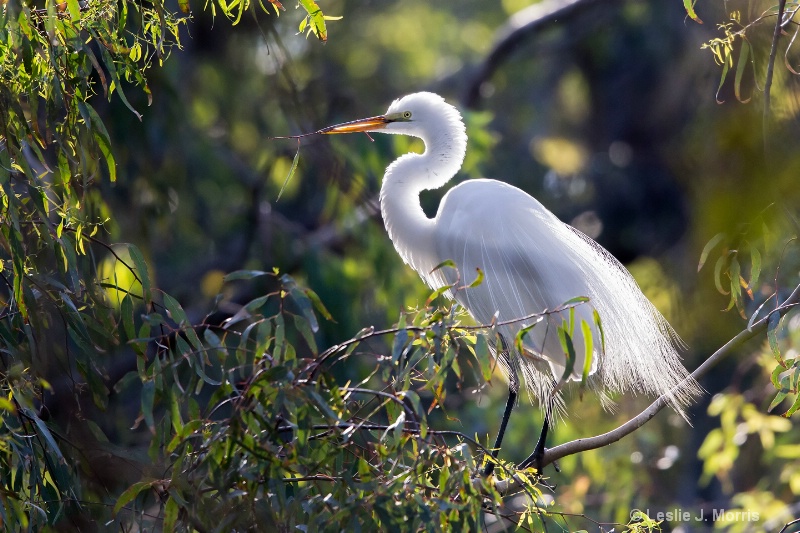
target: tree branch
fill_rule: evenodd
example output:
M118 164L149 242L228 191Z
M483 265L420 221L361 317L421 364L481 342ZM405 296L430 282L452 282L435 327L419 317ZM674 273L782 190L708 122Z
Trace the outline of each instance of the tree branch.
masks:
M480 97L480 89L483 83L489 80L502 63L507 59L519 44L544 27L556 21L563 22L564 18L573 14L580 9L592 4L597 0L543 0L543 1L521 10L511 16L507 21L496 33L495 42L492 49L479 66L469 82L462 101L466 107L474 108Z
M641 427L651 419L669 403L667 394L661 396L638 415L615 429L606 433L592 437L574 440L546 450L542 460L542 468L564 457L578 453L606 446L619 440ZM778 312L782 316L795 307L800 304L800 285L798 285L787 299L768 315L757 322L750 328L742 331L715 352L691 374L691 378L698 380L707 374L709 370L734 350L749 340L763 333L767 328L769 317L772 313ZM495 486L499 492L504 493L514 489L521 482L515 476L498 482Z

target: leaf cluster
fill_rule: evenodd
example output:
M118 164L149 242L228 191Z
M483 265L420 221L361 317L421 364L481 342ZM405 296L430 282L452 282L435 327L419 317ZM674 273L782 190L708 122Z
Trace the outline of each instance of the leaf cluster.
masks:
M129 340L158 347L151 363L142 367L141 417L154 434L149 452L154 463L164 465L164 476L135 482L115 503L118 519L147 524L146 510L155 503L162 506L164 527L170 530L197 528L219 531L252 528L336 530L383 529L458 531L480 527L485 513L501 513L502 498L487 479L473 479L478 468L470 449L483 450L479 443L463 434L431 430L426 417L445 402L447 379L462 379L466 370L491 375L492 362L486 340L461 327L457 314L433 308L401 317L398 327L384 331L367 329L345 342L318 353L314 336L317 326L316 313L328 314L312 290L299 288L291 277L273 272L241 271L228 275L229 283L266 275L277 283L277 289L242 306L241 310L219 327L189 325L179 304L166 294L162 302L168 316L152 313L142 316L142 328L157 324L164 334ZM359 384L338 384L330 371L337 364L357 355L383 337L391 338L391 353L374 356L374 370ZM523 485L533 501L539 496L533 477ZM467 367L458 359L459 346L468 347Z

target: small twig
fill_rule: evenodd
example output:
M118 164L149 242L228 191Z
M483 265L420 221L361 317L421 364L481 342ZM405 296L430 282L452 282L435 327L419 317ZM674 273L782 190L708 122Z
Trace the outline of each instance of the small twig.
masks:
M800 518L791 521L785 524L781 530L780 529L779 533L783 533L787 531L790 526L800 523Z

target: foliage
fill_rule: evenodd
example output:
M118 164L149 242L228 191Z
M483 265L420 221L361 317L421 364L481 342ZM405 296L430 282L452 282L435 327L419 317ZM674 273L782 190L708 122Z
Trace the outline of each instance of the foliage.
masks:
M117 223L100 191L103 181L116 181L117 164L109 133L95 105L100 92L109 100L114 94L140 120L123 87L132 82L152 100L145 74L156 60L161 65L175 47L180 47L180 27L188 21L189 2L179 2L180 12L170 12L161 1L147 3L123 1L25 3L14 0L3 3L0 15L0 195L0 272L4 285L0 330L4 371L0 376L3 427L0 433L0 467L4 490L0 502L0 522L33 528L57 521L91 499L77 482L79 457L62 449L69 442L48 426L46 400L51 378L70 381L77 399L86 389L97 408L107 407L109 394L102 356L128 340L148 336L151 326L164 325L153 312L135 333L131 328L134 300L153 311L152 288L143 254L133 245L112 248L104 241ZM145 372L146 341L131 342L141 361L145 421L154 426L149 406L155 391ZM229 17L238 5L240 16L249 3L219 4ZM102 430L89 420L89 428L103 439ZM175 300L163 294L164 301L174 304Z
M283 134L314 107L313 126L350 111L354 98L341 88L360 81L359 113L385 103L400 92L428 84L489 51L492 31L525 2L439 4L413 0L388 6L340 7L360 32L341 32L337 46L313 47L295 31L326 41L331 20L316 2L300 1L294 14L284 14L281 1L177 2L177 12L161 1L7 1L0 12L0 195L0 521L6 530L86 529L96 524L202 530L322 524L331 529L397 527L436 530L472 529L496 519L527 530L626 526L632 530L658 530L660 522L628 511L648 497L647 462L659 463L672 428L638 433L602 455L593 452L564 459L554 503L536 476L524 477L520 494L500 494L495 485L475 476L490 427L485 404L463 400L476 391L485 398L502 397L486 339L449 308L434 308L414 276L397 259L368 208L389 150L333 145L348 158L347 182L332 172L332 155L320 149L299 159L253 140L262 132ZM754 382L776 386L766 398L741 383L714 400L711 413L721 418L703 446L704 482L724 484L732 509L764 508L764 520L785 520L787 505L800 491L796 429L768 411L790 415L797 404L797 319L789 317L771 324ZM714 258L716 284L741 314L768 317L767 306L752 314L767 272L776 272L780 253L751 233L740 235L717 221L710 233L726 230L702 255ZM551 100L537 99L535 112L520 98L508 97L516 112L465 112L471 142L464 175L523 166L492 150L504 131L504 151L527 154L539 132L527 128L537 113L556 113ZM486 88L487 94L519 88L538 98L531 69L571 108L564 115L575 129L594 123L583 76L570 63L558 56L558 76L547 74L546 62L500 73ZM201 24L204 11L236 24L236 34L218 28L213 57L188 76L166 61ZM735 75L736 95L742 99L755 53L753 25L736 19L716 44L717 58ZM197 280L184 266L241 237L241 197L251 201L247 252L234 268L264 269L276 263L295 277L252 269L222 276L232 269L215 264ZM625 418L578 399L572 404L581 422L558 427L558 440L583 437ZM762 445L768 480L750 491L739 488L736 475L752 462L741 440ZM330 99L290 108L288 103L330 77ZM509 429L509 449L528 449L533 415ZM607 18L595 14L604 38L591 43L591 53L610 52ZM402 304L411 305L394 328L353 333L367 323L390 323ZM579 168L566 191L572 200L586 194ZM525 167L536 181L545 172L526 156ZM375 142L401 151L411 146L405 139ZM643 10L630 9L615 22L637 20ZM502 461L496 471L503 482L511 467ZM674 152L691 153L703 144L695 141ZM320 246L331 232L347 237ZM200 177L180 183L193 166ZM624 62L636 65L627 46ZM185 51L196 61L204 51ZM720 162L704 155L711 169Z
M755 90L769 89L772 81L772 68L766 59L773 56L780 45L784 68L793 75L799 75L795 43L800 27L795 20L797 13L797 4L783 0L776 3L768 2L761 5L751 5L745 2L736 2L726 5L728 20L717 25L719 36L709 39L701 48L710 50L716 62L722 69L717 90L717 101L721 104L724 99L721 93L730 73L734 73L733 88L736 100L742 103L749 103ZM773 37L776 21L779 16L783 16L780 25L790 31L784 30L778 35L791 34L788 43L773 41ZM703 23L686 0L687 12L695 22Z
M326 313L312 292L300 290L289 276L248 271L230 274L229 281L265 275L275 277L281 287L250 302L221 327L188 327L178 303L165 298L165 305L179 326L155 344L161 345L144 377L154 392L143 397L142 416L155 434L149 451L155 463L165 465L166 479L143 480L128 488L114 507L146 525L146 508L166 499L163 514L165 529L213 523L217 531L266 527L278 530L301 528L331 530L392 527L405 522L404 529L449 531L477 528L485 505L496 509L502 500L489 484L471 480L476 467L464 436L453 440L429 428L421 397L434 396L428 412L443 400L443 383L449 371L460 374L456 345L475 340L445 323L440 311L404 316L398 328L388 331L365 330L349 341L318 353L314 336L317 324L313 306ZM361 384L339 386L329 368L353 355L366 343L391 334L395 336L391 356L377 356L374 370ZM163 406L163 419L152 416L157 405ZM482 364L490 364L486 348L481 357Z

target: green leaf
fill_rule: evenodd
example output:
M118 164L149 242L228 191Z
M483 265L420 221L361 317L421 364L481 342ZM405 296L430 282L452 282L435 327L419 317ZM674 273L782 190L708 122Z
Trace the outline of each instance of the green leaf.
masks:
M794 401L792 405L782 416L787 417L787 418L793 415L799 408L800 410L800 394L798 394Z
M300 5L305 9L308 14L307 18L310 29L319 40L323 42L327 42L327 31L325 21L325 17L321 10L315 1L311 0L300 0ZM303 30L301 27L301 33Z
M563 326L559 326L558 331L559 339L566 357L566 362L564 372L560 380L562 382L566 382L573 372L576 359L575 349L570 335Z
M697 269L698 273L705 264L710 253L715 246L720 243L725 236L725 233L718 233L706 244L701 253Z
M718 83L718 88L715 97L717 103L720 104L724 103L724 100L720 100L719 97L720 90L721 90L727 77L727 75L730 69L730 65L728 60L728 52L726 52L726 57L724 62L719 84Z
M484 280L484 274L482 270L480 268L476 267L477 274L476 278L473 282L468 285L469 288L473 288L478 286L482 284Z
M585 386L589 373L591 369L594 352L593 341L593 336L590 325L585 320L581 320L581 328L583 336L585 350L584 351L585 356L581 382L581 387Z
M106 46L98 46L104 63L112 79L114 87L116 87L119 93L120 98L126 107L141 121L142 117L133 107L128 100L124 93L120 79L114 61L109 52ZM103 42L103 40L97 35L95 31L90 30L90 32L97 42Z
M167 310L170 317L180 326L185 326L190 324L184 311L177 300L176 300L168 294L164 293L163 296L163 303Z
M446 285L437 289L430 294L426 300L425 306L427 307L431 306L434 301L443 294L451 290L452 285Z
M727 295L730 293L724 289L722 283L722 270L726 267L729 258L728 255L721 255L718 259L715 265L714 274L714 281L716 289L723 295Z
M517 352L521 354L525 352L524 339L528 332L535 327L538 323L538 321L528 325L526 325L521 328L520 329L515 336L514 345Z
M169 497L164 509L163 531L175 531L179 511L179 507L175 497ZM173 492L171 489L170 494Z
M749 42L745 39L742 39L740 52L736 67L734 86L734 92L738 101L742 103L748 103L752 97L750 97L743 99L741 95L741 81L749 58L750 46Z
M770 412L774 409L788 396L789 390L784 388L784 389L779 390L775 397L770 404L767 411Z
M703 22L697 15L694 9L693 0L683 0L684 7L689 17L696 22L703 25Z
M485 381L489 381L493 375L494 366L488 342L485 335L480 334L476 336L475 351L475 355L480 367L482 376Z
M109 178L111 182L116 182L116 165L111 146L110 137L101 119L92 106L87 102L78 102L78 106L84 119L92 132L95 139L105 159L109 172Z
M778 364L773 370L771 374L771 381L773 385L776 389L781 389L780 382L780 374L787 370L786 368Z
M314 329L304 317L297 315L291 315L293 316L296 329L300 332L313 354L317 354L317 347L313 332Z
M761 268L762 261L760 253L756 247L751 247L751 274L749 283L749 287L751 290L755 290L757 284L760 276Z
M143 416L148 427L153 434L155 434L155 423L153 414L153 410L155 398L155 381L149 380L143 383L141 395L141 407Z
M29 419L33 420L37 427L39 435L44 438L48 446L48 450L58 458L59 462L63 462L65 461L64 457L50 431L44 421L32 410L27 408L23 408L24 413Z
M768 321L767 332L768 342L774 357L785 370L786 366L783 361L778 342L777 332L781 317L779 312L772 312L769 316Z
M327 320L335 322L331 314L328 310L324 305L318 295L313 290L309 288L302 289L306 295L311 301L315 309Z
M300 290L292 277L284 273L280 278L283 288L291 299L300 309L303 315L306 319L313 332L317 332L319 327L312 303L305 292Z
M133 484L124 491L117 500L112 512L112 516L116 516L120 510L137 497L142 491L150 489L152 485L152 482L142 481Z
M450 259L446 259L448 260L443 261L434 267L431 271L431 273L432 273L445 267L449 267L458 270L456 265L454 261Z
M295 173L298 166L299 161L300 149L300 144L298 139L298 145L296 153L293 159L292 164L288 173L280 189L275 202L279 201L288 183Z
M404 392L404 399L409 401L413 411L419 420L419 429L421 438L426 439L427 431L426 415L419 396L414 390L409 390Z
M135 267L137 277L142 286L143 292L143 297L145 302L148 306L152 300L151 287L147 265L141 252L134 244L127 244L128 250Z
M593 320L599 331L601 340L601 353L605 353L605 337L601 319L600 315L595 308L593 311Z
M230 273L224 276L224 282L229 282L235 280L241 280L250 279L266 275L272 275L272 273L258 270L239 270Z
M410 336L408 331L406 329L402 329L397 332L393 341L392 352L392 363L397 364L401 357L406 351L407 342Z
M126 294L121 303L120 308L120 313L123 324L123 328L128 339L130 340L136 337L133 315L133 307L131 295Z

